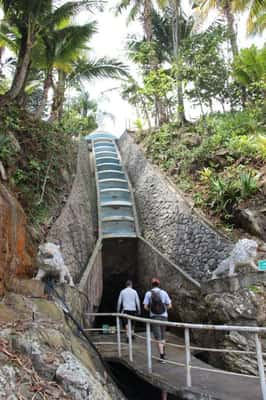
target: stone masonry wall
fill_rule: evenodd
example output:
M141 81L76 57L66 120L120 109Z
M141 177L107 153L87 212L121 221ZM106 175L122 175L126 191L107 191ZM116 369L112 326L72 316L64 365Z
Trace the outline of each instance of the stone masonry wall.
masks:
M228 240L211 228L208 224L198 217L178 191L159 170L150 163L145 157L143 152L140 147L128 133L124 133L119 141L119 147L125 167L128 173L135 192L135 197L139 221L143 236L180 267L188 273L195 279L199 281L205 278L209 277L211 271L215 269L218 263L227 257L233 245Z
M85 268L92 253L95 243L95 234L96 196L95 181L91 169L88 149L85 141L81 141L79 147L76 175L71 192L67 202L61 214L54 224L49 233L47 240L53 242L60 243L65 262L71 273L75 282L79 280Z

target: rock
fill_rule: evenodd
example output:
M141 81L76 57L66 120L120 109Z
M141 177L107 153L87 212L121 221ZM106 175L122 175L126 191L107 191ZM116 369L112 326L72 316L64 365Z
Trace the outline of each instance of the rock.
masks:
M18 202L2 184L0 184L0 265L0 296L4 294L5 288L14 277L30 277L33 275L35 267L35 256L33 247L29 237L26 225L26 216L22 208Z
M5 169L3 164L0 160L0 175L1 179L6 181L7 179L7 177Z
M245 208L246 209L239 208L234 211L233 220L235 225L244 229L248 232L260 238L266 242L266 207L261 207L257 209Z
M18 376L18 370L15 368L11 366L5 365L1 366L0 367L0 399L6 399L11 398L12 395L15 396L16 392L16 380ZM16 397L12 397L12 398L16 399Z
M195 146L199 146L202 140L201 136L195 133L185 133L184 137L182 139L182 143L186 145L187 147L191 148Z
M123 400L124 397L111 380L107 378L107 373L97 354L88 341L82 336L78 335L75 327L65 316L60 307L54 301L43 299L35 299L16 294L8 293L0 304L0 333L1 348L5 357L0 357L0 399L17 399L16 394L20 393L24 400L30 400L44 397L48 400L74 399L81 400L85 399L102 400ZM67 290L75 292L72 296L79 297L78 291L67 286ZM35 320L31 319L33 309L35 309ZM41 394L34 396L35 393Z
M105 395L101 389L102 384L92 374L87 368L85 368L73 354L69 352L63 352L62 356L64 360L64 363L60 365L56 371L56 378L61 384L64 388L66 392L70 393L73 400L87 400L91 399L98 400L106 400L111 398L107 393Z

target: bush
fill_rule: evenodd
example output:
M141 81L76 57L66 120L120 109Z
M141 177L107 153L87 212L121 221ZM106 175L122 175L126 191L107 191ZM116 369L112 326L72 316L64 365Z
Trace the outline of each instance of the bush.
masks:
M44 215L43 208L48 209L56 205L63 186L67 183L62 180L62 170L70 171L74 168L73 161L75 158L75 145L71 137L63 130L45 122L34 122L28 118L25 112L20 112L16 107L9 107L0 110L0 158L4 165L8 173L8 183L11 188L17 195L18 199L29 217L30 223L35 223L40 221ZM17 141L16 148L13 143L13 140Z

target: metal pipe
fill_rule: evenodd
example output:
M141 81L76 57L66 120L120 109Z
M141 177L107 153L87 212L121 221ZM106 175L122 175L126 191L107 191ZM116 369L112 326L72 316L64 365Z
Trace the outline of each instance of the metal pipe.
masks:
M133 362L133 355L132 338L132 325L131 325L132 323L130 319L128 319L128 340L129 358L130 362Z
M262 353L262 351L261 342L257 333L253 336L255 336L255 340L257 356L258 372L259 370L260 383L262 395L262 399L265 400L266 400L266 386L265 382L264 363Z
M120 325L120 319L117 315L116 320L117 336L117 345L118 353L118 357L121 358L121 342Z
M190 339L189 328L185 328L185 344L186 362L186 381L187 387L191 387L192 383L191 382L191 368L190 364L191 362L190 343Z
M151 373L152 373L152 357L151 340L151 332L150 323L146 323L146 340L147 354L147 358L148 372Z

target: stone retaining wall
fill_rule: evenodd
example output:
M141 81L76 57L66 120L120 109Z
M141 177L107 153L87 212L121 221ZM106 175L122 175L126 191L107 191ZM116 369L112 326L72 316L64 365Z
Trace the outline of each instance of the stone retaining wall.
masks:
M169 293L173 307L169 314L170 319L174 321L192 322L201 322L204 318L204 311L200 299L201 294L199 286L185 274L173 265L166 259L160 255L158 251L146 241L141 238L138 239L137 256L137 274L136 279L138 283L138 288L142 299L144 296L145 292L151 288L151 281L154 276L158 277L161 283L161 287Z
M133 187L135 191L135 197L140 225L144 238L152 242L162 253L166 255L175 263L188 273L195 279L199 281L210 276L210 272L216 268L218 263L227 257L233 245L228 240L217 232L204 221L196 215L189 205L178 191L160 171L147 160L140 146L135 143L133 137L128 133L124 133L119 141L119 146L124 165L129 175Z
M61 214L52 227L47 239L48 241L60 243L64 259L72 275L75 282L79 280L83 272L87 265L95 244L95 238L96 228L95 224L96 208L96 194L95 183L91 168L88 149L85 141L81 141L79 147L76 175L71 192L67 202Z

